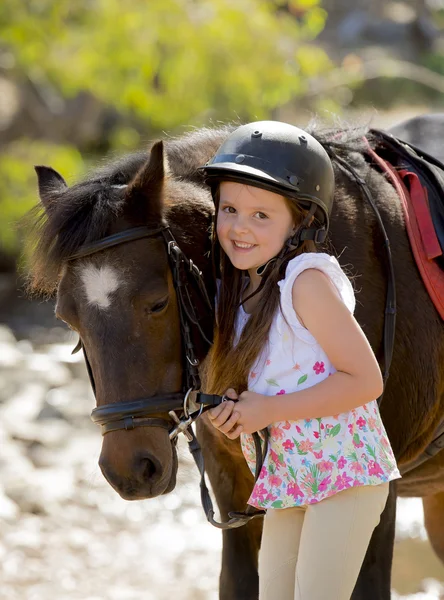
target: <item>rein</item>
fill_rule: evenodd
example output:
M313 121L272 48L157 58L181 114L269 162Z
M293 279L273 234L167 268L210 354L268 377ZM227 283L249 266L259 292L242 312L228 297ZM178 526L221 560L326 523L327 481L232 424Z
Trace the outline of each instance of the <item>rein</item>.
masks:
M379 211L369 188L367 184L357 171L357 170L335 153L331 152L341 170L352 177L360 188L364 196L374 213L384 240L384 258L387 281L386 299L384 320L383 349L382 353L384 366L382 370L384 391L377 400L380 407L389 375L392 359L394 346L396 325L396 314L397 310L395 277L390 242ZM364 141L367 146L367 152L373 160L378 157L371 148L367 140L364 136Z
M254 518L265 515L265 511L256 509L248 504L245 512L230 512L228 522L219 522L214 519L214 509L205 479L205 469L203 457L199 443L191 426L201 414L225 401L226 397L199 392L201 383L198 371L199 365L191 335L191 327L196 328L199 334L207 344L212 345L202 328L193 305L189 287L190 277L197 285L198 291L207 309L212 313L213 309L201 272L192 260L188 259L181 250L168 226L152 229L142 225L101 239L96 242L84 245L66 260L70 261L77 260L118 245L149 237L162 236L167 247L168 257L177 296L181 337L185 360L183 392L156 396L125 402L107 404L94 408L91 414L92 421L101 426L102 435L119 430L132 430L138 427L160 427L168 430L170 441L176 445L178 436L181 432L186 436L189 447L200 473L201 500L208 521L214 526L221 529L230 529L242 526ZM264 441L263 447L258 433L253 434L256 452L256 466L255 479L258 479L268 448L268 431L263 429ZM92 370L83 341L79 337L79 341L72 353L76 353L82 349L92 389L96 396L96 388ZM168 412L169 420L156 416ZM195 391L195 396L192 409L191 395Z

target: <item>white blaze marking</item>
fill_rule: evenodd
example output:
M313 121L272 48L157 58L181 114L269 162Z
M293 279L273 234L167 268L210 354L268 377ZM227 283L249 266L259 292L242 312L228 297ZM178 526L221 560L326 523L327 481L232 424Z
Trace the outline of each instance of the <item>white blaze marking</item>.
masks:
M119 285L116 271L111 267L107 265L102 266L98 268L90 264L82 268L80 275L86 294L89 305L95 305L106 310L111 305L110 295L118 289Z

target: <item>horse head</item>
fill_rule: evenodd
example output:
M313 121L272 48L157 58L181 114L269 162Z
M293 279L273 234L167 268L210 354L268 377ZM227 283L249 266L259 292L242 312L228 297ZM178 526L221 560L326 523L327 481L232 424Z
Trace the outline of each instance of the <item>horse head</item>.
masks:
M209 194L203 186L174 174L161 141L152 147L149 157L125 185L110 177L100 177L69 187L58 173L48 167L37 167L41 202L45 211L45 224L40 234L40 258L57 273L56 298L56 315L80 336L95 393L98 411L104 406L125 408L126 403L154 398L170 397L184 392L184 358L178 300L168 255L171 249L165 234L166 230L188 261L203 271L202 277L211 283L212 278L208 256L212 205ZM152 416L149 426L111 430L104 435L99 464L105 478L122 497L129 500L153 497L171 491L176 483L177 459L175 444L170 441L167 427L157 426L168 419L168 407L162 405ZM212 319L207 310L200 325L211 338ZM194 345L196 359L202 359L209 346L202 341ZM200 298L193 296L190 300L197 314L202 307ZM130 235L135 231L145 231L146 235ZM209 289L210 298L215 290Z

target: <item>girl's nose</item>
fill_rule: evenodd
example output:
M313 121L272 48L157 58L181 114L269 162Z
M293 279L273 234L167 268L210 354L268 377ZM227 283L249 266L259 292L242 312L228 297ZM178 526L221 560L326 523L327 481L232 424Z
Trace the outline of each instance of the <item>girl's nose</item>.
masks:
M248 226L245 218L236 215L236 217L232 223L232 228L233 232L238 233L244 233L248 230Z

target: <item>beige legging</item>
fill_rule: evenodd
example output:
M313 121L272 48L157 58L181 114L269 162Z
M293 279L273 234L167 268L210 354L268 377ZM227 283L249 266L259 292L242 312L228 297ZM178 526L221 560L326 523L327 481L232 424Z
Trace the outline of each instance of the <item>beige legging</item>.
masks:
M259 600L350 600L373 530L378 524L388 496L389 484L384 483L376 486L363 486L346 489L323 501L308 506L282 509L269 509L265 517L261 548L259 556Z

